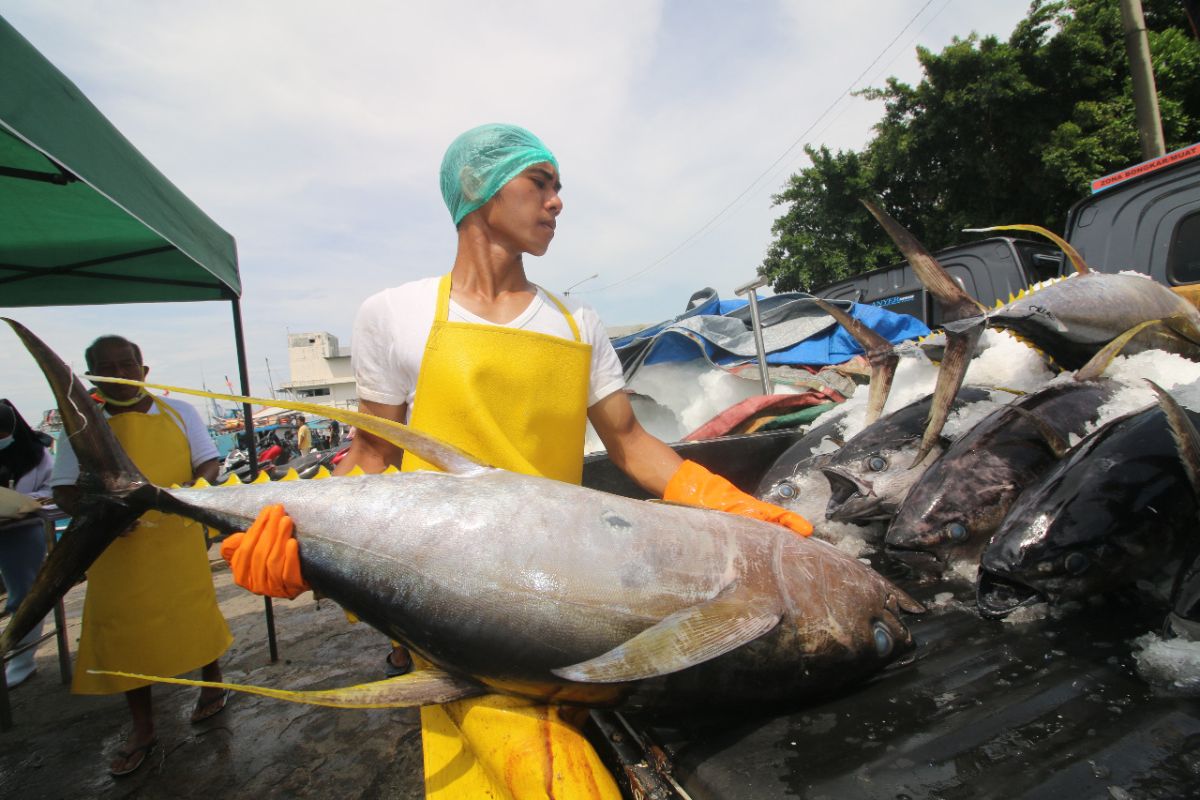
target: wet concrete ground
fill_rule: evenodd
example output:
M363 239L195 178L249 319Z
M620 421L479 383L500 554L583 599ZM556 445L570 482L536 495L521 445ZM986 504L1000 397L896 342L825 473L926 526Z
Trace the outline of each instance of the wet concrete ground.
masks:
M222 713L198 726L188 722L199 689L164 685L153 688L159 748L134 775L113 779L106 768L128 732L129 718L123 696L75 696L60 680L55 642L51 639L37 651L37 674L10 693L15 727L0 734L0 797L18 800L60 800L64 798L356 798L385 800L423 797L419 724L417 710L340 710L296 704L235 693ZM280 660L270 664L262 599L233 586L223 560L213 565L218 600L236 640L221 661L227 681L291 689L331 688L380 679L388 644L384 636L365 625L349 625L336 603L314 601L310 592L295 601L275 601ZM73 652L78 635L85 586L79 585L66 596L68 626Z

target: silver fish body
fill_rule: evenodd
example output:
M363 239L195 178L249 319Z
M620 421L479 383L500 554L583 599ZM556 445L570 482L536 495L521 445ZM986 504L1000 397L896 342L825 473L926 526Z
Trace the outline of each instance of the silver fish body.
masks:
M1036 287L1023 296L988 314L988 324L1014 332L1044 352L1065 369L1079 369L1105 345L1120 335L1142 323L1155 320L1174 320L1174 327L1194 337L1200 330L1200 312L1184 298L1145 276L1089 272ZM1121 350L1125 355L1157 348L1192 358L1200 357L1200 340L1189 341L1152 327L1136 337Z
M250 521L265 504L282 503L295 522L305 580L383 632L407 643L444 670L510 693L581 703L616 703L636 688L640 701L657 704L702 702L745 703L804 698L863 677L910 651L914 645L899 613L921 607L871 569L830 546L766 523L703 509L637 501L548 480L492 470L468 477L426 472L173 491L169 495L202 518ZM730 628L759 625L767 629L735 649L672 674L648 675L636 681L577 680L559 674L565 669L618 649L652 626L707 605L714 611L691 622Z

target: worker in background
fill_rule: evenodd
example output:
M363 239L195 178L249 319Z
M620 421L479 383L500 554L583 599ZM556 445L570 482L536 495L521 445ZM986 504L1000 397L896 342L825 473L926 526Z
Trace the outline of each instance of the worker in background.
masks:
M313 441L311 431L303 417L297 417L296 420L298 427L296 432L297 448L301 456L308 454L311 450Z
M590 421L616 464L645 489L666 499L705 506L781 523L806 536L812 527L799 515L754 499L693 462L685 461L639 425L624 387L622 368L596 311L574 299L555 296L529 280L523 258L547 253L563 208L558 160L534 135L516 126L493 124L466 131L450 145L441 167L441 191L457 230L458 250L450 273L386 289L365 301L354 326L352 352L361 412L400 422L451 443L498 468L580 484L586 421ZM507 696L489 696L421 709L427 798L620 797L615 783L571 719L572 710ZM233 535L222 550L238 583L258 593L280 593L284 574L299 576L297 548L280 542L290 534L290 522L273 507L259 515L252 547L241 550L242 536ZM433 467L362 429L334 474L344 474L356 466L371 474L395 465L405 471ZM266 559L272 576L266 581L249 563Z
M151 510L143 515L131 529L114 540L88 570L81 633L71 692L79 694L125 694L132 721L132 728L108 769L115 778L137 771L157 746L150 682L110 675L94 675L90 670L109 670L171 677L200 668L203 680L221 681L219 659L233 639L217 604L207 553L208 543L201 524ZM150 395L140 387L105 383L94 392L117 439L139 470L155 485L187 485L200 478L215 482L218 471L218 451L197 411L184 401ZM121 337L107 336L97 339L84 353L90 375L143 380L147 373L139 346ZM70 514L80 513L79 465L68 436L60 438L51 482L56 502ZM203 688L189 718L194 725L209 719L224 710L227 690Z

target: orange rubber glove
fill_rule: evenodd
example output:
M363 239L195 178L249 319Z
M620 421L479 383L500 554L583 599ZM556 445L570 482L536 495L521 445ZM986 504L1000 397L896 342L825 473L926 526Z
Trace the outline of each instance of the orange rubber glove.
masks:
M812 525L801 515L778 506L760 501L738 489L726 479L712 473L695 462L685 460L670 480L664 492L664 500L714 509L779 524L802 536L810 536L813 530Z
M294 524L281 505L264 507L248 531L235 533L226 538L221 546L221 556L229 563L234 580L238 585L255 593L274 597L292 599L310 588L301 575L298 544L293 534Z

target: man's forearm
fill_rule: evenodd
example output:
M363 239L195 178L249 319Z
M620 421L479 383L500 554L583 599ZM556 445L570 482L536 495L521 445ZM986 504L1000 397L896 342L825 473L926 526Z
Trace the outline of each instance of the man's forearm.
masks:
M637 433L617 440L608 452L610 460L644 489L657 497L661 497L668 483L682 463L682 459L668 446L660 440L639 428Z

